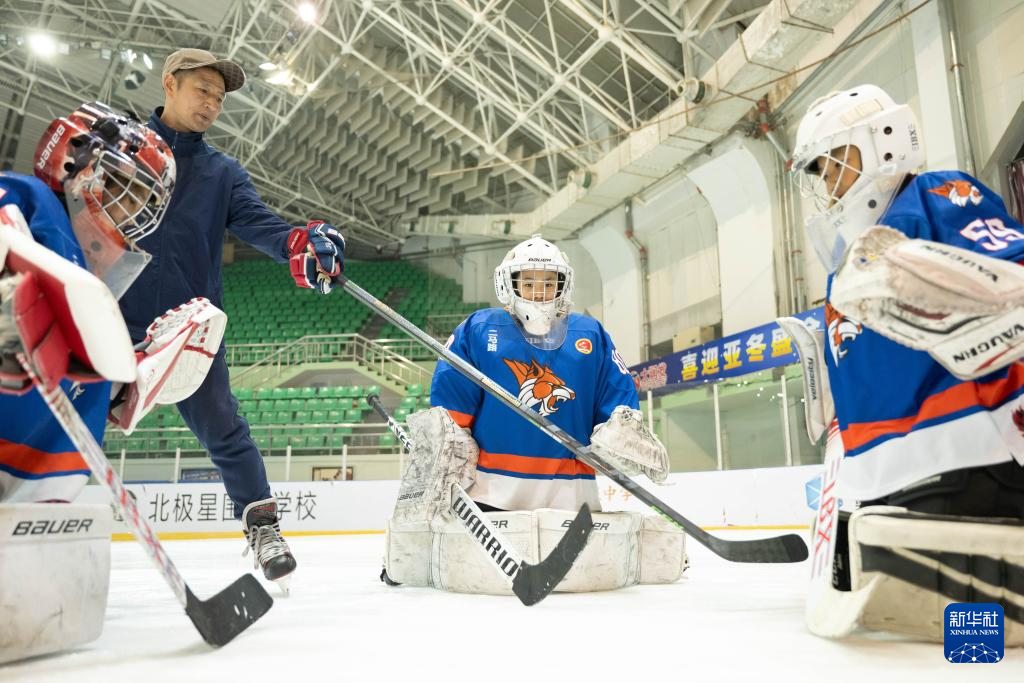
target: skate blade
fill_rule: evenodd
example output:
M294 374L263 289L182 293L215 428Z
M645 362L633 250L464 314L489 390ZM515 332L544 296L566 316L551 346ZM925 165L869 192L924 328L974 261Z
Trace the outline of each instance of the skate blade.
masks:
M292 575L290 574L281 578L274 581L274 582L278 587L281 591L283 596L286 597L290 596L290 587Z

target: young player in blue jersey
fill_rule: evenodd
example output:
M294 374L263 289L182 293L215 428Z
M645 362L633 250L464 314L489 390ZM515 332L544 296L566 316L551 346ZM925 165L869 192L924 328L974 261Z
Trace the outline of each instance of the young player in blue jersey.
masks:
M35 177L0 172L0 205L7 219L0 229L16 231L22 218L33 241L59 257L95 274L117 298L145 266L149 256L137 248L134 241L156 230L164 214L175 180L175 164L169 149L159 137L135 121L98 103L91 103L53 122L43 137L36 152ZM13 256L4 271L3 308L0 313L0 499L7 501L72 501L87 481L90 472L15 359L15 350L28 351L45 383L61 382L96 439L101 442L112 389L95 364L103 363L118 339L115 327L107 341L89 339L90 330L68 329L58 309L70 307L67 301L52 301L53 291L39 281L47 276L45 264L35 264L38 271L30 278L15 270ZM33 288L38 289L29 308L12 309Z
M431 409L408 416L412 450L393 518L388 522L385 567L380 578L390 585L434 586L448 591L491 594L511 592L502 574L451 513L451 483L460 484L489 519L475 534L486 534L490 522L536 547L525 555L547 556L584 502L595 512L594 532L557 591L608 590L638 583L667 583L677 580L688 565L683 534L663 519L626 512L602 513L593 469L578 460L566 448L441 360L436 366L431 389ZM633 378L600 322L571 312L574 272L563 252L537 234L510 250L495 271L495 292L503 308L489 308L473 313L457 327L446 346L531 409L536 410L626 474L642 474L659 483L668 476L667 451L642 420Z
M502 307L476 311L457 328L447 344L451 350L581 442L589 444L594 428L607 422L614 412L638 416L638 397L632 377L606 331L597 320L572 312L573 271L563 252L537 234L511 250L495 271L495 290ZM544 507L576 510L586 501L595 511L600 509L593 469L575 459L571 452L464 377L444 361L437 363L431 390L431 405L444 407L460 427L469 429L480 449L475 482L467 491L484 510L531 510ZM662 480L668 469L663 466L652 474Z
M834 548L832 587L808 624L821 635L839 635L858 625L941 639L943 608L948 602L1001 602L1005 608L1008 643L1024 643L1024 598L1019 576L996 569L1009 563L1018 567L1024 562L1024 367L1016 360L1024 354L1024 268L1024 229L1007 211L1003 201L981 182L959 171L916 172L925 161L922 137L913 112L876 86L866 85L825 96L811 106L798 129L792 168L806 195L815 198L815 214L807 221L807 233L829 272L827 309L828 335L823 351L837 423L830 448L843 450L836 477L838 498L860 502L860 510L831 526L829 514L819 514L816 544Z
M176 177L173 155L158 135L128 116L99 103L89 103L52 122L39 143L34 160L35 177L0 172L0 530L0 603L5 606L5 628L0 629L0 663L61 650L94 640L101 632L109 582L110 507L74 503L91 472L36 387L61 388L97 443L109 418L128 433L156 403L171 403L194 390L209 368L207 339L216 347L223 333L224 314L203 301L186 302L151 323L144 347L134 348L116 302L150 259L135 243L158 228L167 209ZM21 366L20 358L27 358L37 381Z

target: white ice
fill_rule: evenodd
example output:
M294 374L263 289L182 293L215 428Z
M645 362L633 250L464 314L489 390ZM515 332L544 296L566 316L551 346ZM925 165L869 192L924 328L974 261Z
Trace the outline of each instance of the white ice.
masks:
M268 614L235 640L217 651L205 645L141 549L133 541L113 544L111 590L102 638L73 652L0 667L0 680L43 682L131 681L309 683L316 681L395 681L442 680L583 683L613 681L618 683L732 681L913 681L1024 681L1024 650L1008 650L1004 661L970 672L943 659L943 645L861 637L839 643L819 639L805 632L802 617L806 565L755 565L727 563L690 541L691 567L684 579L675 585L635 587L605 594L553 594L537 606L526 608L513 598L450 594L431 589L389 588L378 582L383 536L298 536L289 539L300 565L287 598L271 587L276 602ZM242 541L167 541L167 550L199 597L209 597L252 566L240 556Z

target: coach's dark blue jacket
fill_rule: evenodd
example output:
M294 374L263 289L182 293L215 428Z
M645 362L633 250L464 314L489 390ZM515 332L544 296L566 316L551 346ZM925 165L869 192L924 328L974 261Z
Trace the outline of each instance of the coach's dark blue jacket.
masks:
M204 296L222 308L221 258L226 229L279 262L287 261L286 239L291 227L268 208L257 195L250 177L237 160L214 149L204 141L202 133L178 132L165 125L159 118L163 108L159 106L151 116L147 125L161 136L172 149L177 166L177 178L170 205L159 228L138 243L154 258L119 302L133 339L139 342L144 336L144 330L159 314L196 296ZM286 278L281 286L289 286Z

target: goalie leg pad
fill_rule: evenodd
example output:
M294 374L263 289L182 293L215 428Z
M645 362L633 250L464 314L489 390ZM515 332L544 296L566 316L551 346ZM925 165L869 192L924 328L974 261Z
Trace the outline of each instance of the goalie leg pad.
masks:
M95 640L101 634L109 584L112 513L109 505L49 504L0 504L0 612L4 617L0 622L0 664L68 649Z
M627 512L593 513L594 529L585 548L557 588L556 592L590 592L616 589L632 585L670 583L678 580L688 566L684 533L661 518ZM457 520L440 517L430 522L400 524L393 520L388 523L385 565L389 577L403 585L433 587L452 592L512 595L510 584L480 551L478 543ZM486 513L486 517L496 526L528 563L535 563L551 553L576 515L572 511L546 510ZM487 533L482 527L478 533Z
M871 505L853 514L849 527L852 590L869 593L858 621L863 628L896 632L936 641L943 640L943 615L946 605L955 602L997 602L1005 608L1005 646L1024 646L1024 521L933 515L909 512L903 508Z

